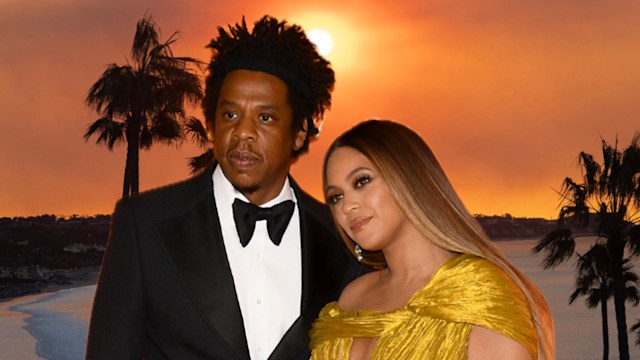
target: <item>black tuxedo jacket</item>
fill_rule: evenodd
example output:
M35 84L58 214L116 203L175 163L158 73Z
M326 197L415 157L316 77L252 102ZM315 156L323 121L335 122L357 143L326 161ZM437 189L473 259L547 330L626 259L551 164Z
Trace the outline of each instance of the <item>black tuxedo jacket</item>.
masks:
M121 200L116 206L112 221L111 233L104 259L93 306L87 349L87 359L230 359L249 360L249 355L241 314L229 265L227 260L214 199L211 168L203 174L183 182ZM269 359L309 359L308 334L311 324L326 303L337 299L344 286L363 271L351 257L337 236L326 207L304 192L291 180L298 202L301 223L302 281L301 315L283 337Z

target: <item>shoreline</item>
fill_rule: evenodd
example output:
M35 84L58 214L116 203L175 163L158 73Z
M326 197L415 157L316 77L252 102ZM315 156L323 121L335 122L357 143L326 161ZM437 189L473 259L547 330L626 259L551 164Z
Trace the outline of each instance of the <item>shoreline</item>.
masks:
M99 274L100 266L92 267L70 269L63 269L55 270L55 276L60 282L50 281L39 283L18 283L14 285L9 285L8 289L12 288L17 289L33 288L33 290L27 290L22 293L18 290L16 295L11 295L4 297L0 297L0 305L24 297L38 295L42 295L55 292L62 290L91 285L96 285Z
M96 285L81 285L89 279L81 279L73 284L50 287L46 292L23 296L0 303L0 348L6 349L2 356L12 359L79 359L84 357L92 300Z

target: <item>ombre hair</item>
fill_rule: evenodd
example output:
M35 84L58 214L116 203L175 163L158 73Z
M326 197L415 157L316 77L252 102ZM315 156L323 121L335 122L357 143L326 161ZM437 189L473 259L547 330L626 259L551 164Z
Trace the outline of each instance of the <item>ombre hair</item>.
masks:
M342 147L349 147L358 151L370 160L383 179L402 212L417 230L437 246L445 250L457 253L473 254L491 261L509 275L521 289L529 303L538 337L538 359L553 359L555 351L553 324L550 309L540 290L523 273L513 266L495 245L490 240L480 225L464 206L429 147L418 134L405 126L388 120L368 120L357 125L338 137L329 148L324 158L323 171L323 188L327 188L327 161L336 149ZM363 249L362 263L376 269L387 267L382 251L367 251ZM340 235L350 252L355 255L355 243L337 223L332 208L332 214Z

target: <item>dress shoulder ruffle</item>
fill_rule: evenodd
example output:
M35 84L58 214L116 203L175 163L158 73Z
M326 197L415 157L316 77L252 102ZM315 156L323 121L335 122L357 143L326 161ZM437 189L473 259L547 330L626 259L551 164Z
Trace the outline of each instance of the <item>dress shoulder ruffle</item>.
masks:
M372 310L349 311L341 309L337 302L331 302L323 308L311 331L311 348L315 349L338 339L344 351L348 352L351 339L355 337L380 337L377 347L386 344L399 344L399 341L386 341L389 336L407 343L412 343L414 347L425 347L414 351L422 355L448 352L457 356L466 350L468 335L472 325L484 327L514 339L527 347L535 358L537 354L537 337L527 300L518 286L505 272L489 261L473 255L461 254L450 259L437 270L427 284L413 295L404 307L388 312ZM396 349L376 349L376 353L397 356ZM317 356L312 359L323 359L328 357Z

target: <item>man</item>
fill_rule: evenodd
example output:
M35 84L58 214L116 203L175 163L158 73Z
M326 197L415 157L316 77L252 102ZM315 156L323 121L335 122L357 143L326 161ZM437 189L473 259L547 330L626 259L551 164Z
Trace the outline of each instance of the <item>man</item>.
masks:
M337 238L326 207L304 193L288 175L292 161L308 149L310 138L318 133L318 120L329 106L334 77L328 62L320 56L299 27L265 16L249 31L244 21L226 30L219 28L219 36L210 43L213 53L206 82L206 92L203 107L217 162L201 175L187 181L120 200L114 213L111 234L96 293L89 332L87 359L305 359L309 358L308 331L322 306L338 297L343 287L359 273L360 269Z

